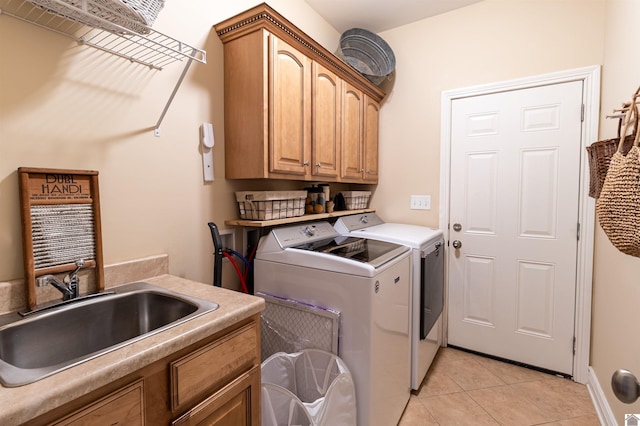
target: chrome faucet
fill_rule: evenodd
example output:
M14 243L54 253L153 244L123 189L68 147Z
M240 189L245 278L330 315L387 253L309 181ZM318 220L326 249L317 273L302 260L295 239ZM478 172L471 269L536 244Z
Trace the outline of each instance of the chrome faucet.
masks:
M84 260L82 259L76 261L76 269L71 272L63 278L62 282L57 279L54 275L46 275L36 278L37 286L42 287L50 284L62 293L63 297L63 301L74 299L79 296L79 280L78 273L84 264Z

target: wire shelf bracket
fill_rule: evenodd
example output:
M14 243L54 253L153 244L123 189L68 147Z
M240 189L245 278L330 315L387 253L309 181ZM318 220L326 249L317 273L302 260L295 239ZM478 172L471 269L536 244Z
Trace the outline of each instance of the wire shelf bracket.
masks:
M206 64L206 51L189 45L137 22L131 25L136 31L119 24L127 22L127 17L118 16L118 24L86 11L94 4L92 0L80 0L70 3L60 0L47 0L49 2L73 13L60 13L37 6L26 0L0 0L0 15L5 15L70 38L81 44L156 70L161 70L166 66L174 62L185 62L184 68L154 128L154 136L160 136L160 126L192 62L194 61Z

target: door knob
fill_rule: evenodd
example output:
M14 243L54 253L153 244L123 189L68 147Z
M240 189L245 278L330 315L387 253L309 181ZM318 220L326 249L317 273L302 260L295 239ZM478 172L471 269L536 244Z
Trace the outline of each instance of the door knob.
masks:
M627 370L621 369L615 371L612 377L611 383L614 394L621 402L628 404L634 403L640 396L640 384L634 374Z
M457 232L461 231L462 227L460 223L455 223L453 226L453 230Z
M454 240L452 244L454 248L454 249L458 249L462 247L462 242L458 240Z

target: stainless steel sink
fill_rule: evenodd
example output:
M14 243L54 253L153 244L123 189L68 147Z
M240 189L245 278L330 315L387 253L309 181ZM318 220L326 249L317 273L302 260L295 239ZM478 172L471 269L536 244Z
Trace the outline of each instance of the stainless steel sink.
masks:
M101 296L65 304L6 324L0 328L0 382L7 387L15 387L34 382L48 376L172 327L218 308L215 303L177 293L146 283L134 283L115 288L115 294Z

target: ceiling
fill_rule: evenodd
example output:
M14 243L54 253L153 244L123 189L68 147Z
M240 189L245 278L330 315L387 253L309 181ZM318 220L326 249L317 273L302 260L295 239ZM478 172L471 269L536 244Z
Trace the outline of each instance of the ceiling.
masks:
M469 5L482 0L305 0L315 11L341 33L350 28L362 28L372 32L377 33Z

